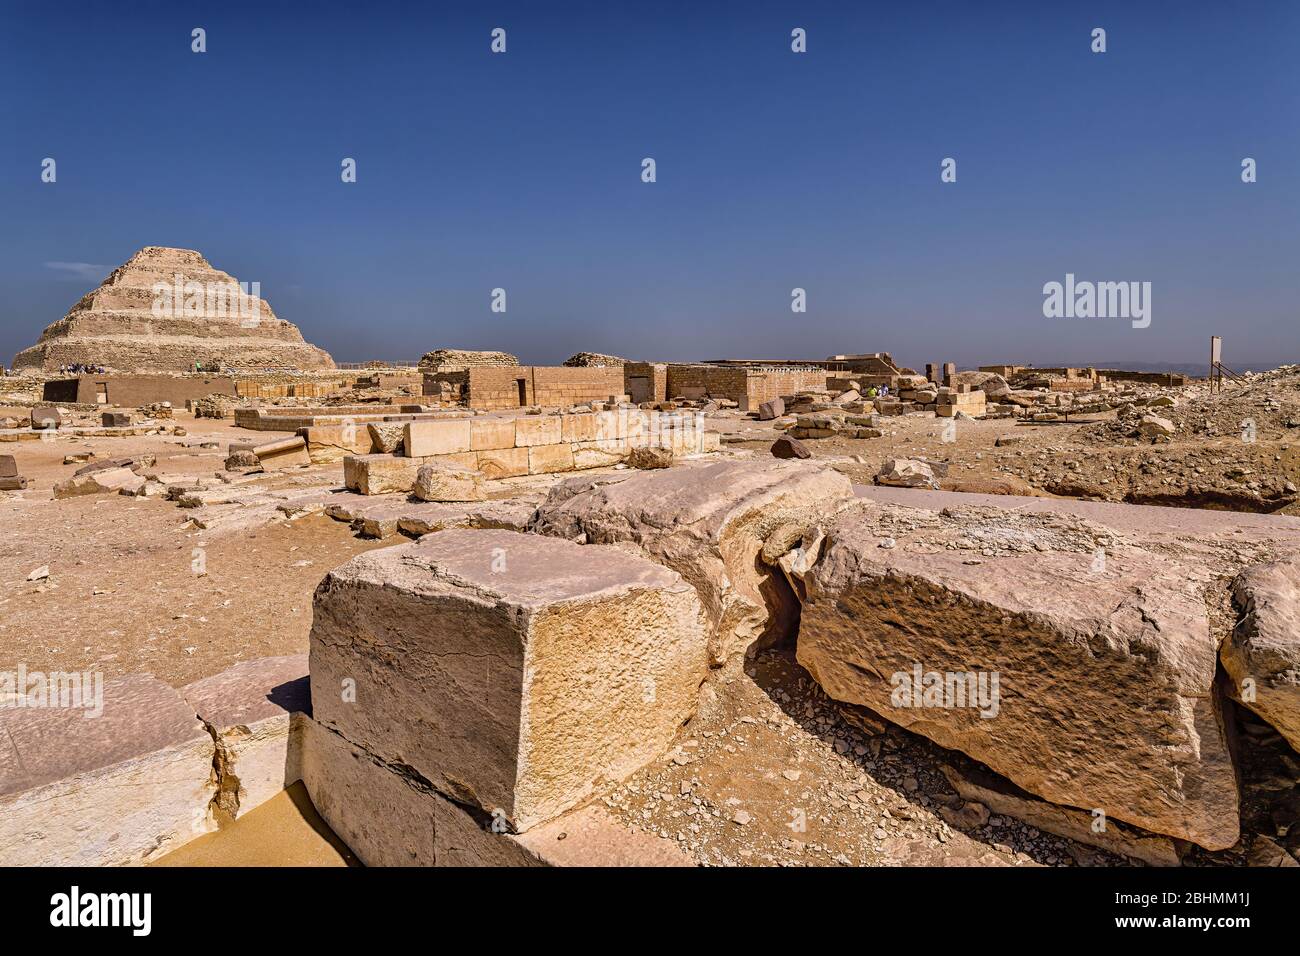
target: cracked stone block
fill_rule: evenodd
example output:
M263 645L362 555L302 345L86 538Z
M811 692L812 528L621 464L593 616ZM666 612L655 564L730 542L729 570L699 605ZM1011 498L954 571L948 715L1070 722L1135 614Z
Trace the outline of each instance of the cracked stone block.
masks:
M241 662L225 671L184 687L180 692L206 726L216 742L217 791L214 796L213 810L218 822L223 824L263 803L301 778L301 727L293 717L311 713L307 655L301 654Z
M332 571L317 589L310 650L314 715L318 721L390 764L406 766L456 802L501 814L518 832L551 819L662 754L679 726L693 714L698 688L706 673L705 638L698 598L675 572L626 551L501 530L450 530L427 535L415 543L367 553Z
M496 479L521 476L529 474L529 448L510 448L487 450L476 452L476 468L489 479Z
M1270 724L1300 753L1300 555L1248 567L1233 583L1234 596L1243 616L1231 637L1223 643L1219 654L1230 679L1232 696Z
M926 512L865 506L844 511L827 530L828 546L808 576L796 657L831 698L865 706L899 725L974 758L1038 797L1215 849L1231 847L1239 836L1239 795L1215 668L1217 650L1195 568L1133 543L1115 544L1116 531L1069 516L947 510L932 519L917 519ZM1111 541L1104 567L1093 569L1098 540Z
M371 453L373 446L372 436L366 425L317 425L300 429L299 434L305 438L311 463L330 463L343 460L347 455L365 455Z
M490 816L447 799L410 768L386 762L311 719L304 720L303 781L318 813L366 866L515 866L690 866L694 864L672 841L627 827L596 805L574 810L522 834L494 831Z
M825 467L774 460L762 462L687 463L680 467L638 472L615 482L574 478L556 485L539 508L533 530L572 540L581 538L593 544L634 544L652 559L680 573L698 591L710 624L709 656L715 666L754 643L771 644L791 634L797 621L798 605L779 571L761 558L766 540L778 531L795 541L854 499L851 483L846 477Z
M0 866L96 866L140 864L155 859L214 828L208 812L212 796L213 740L184 699L170 687L146 674L102 681L102 714L83 707L22 707L0 706Z
M383 454L374 454L359 456L349 456L344 459L344 481L347 488L365 495L375 495L399 492L410 492L414 485L420 468L423 463L421 459Z

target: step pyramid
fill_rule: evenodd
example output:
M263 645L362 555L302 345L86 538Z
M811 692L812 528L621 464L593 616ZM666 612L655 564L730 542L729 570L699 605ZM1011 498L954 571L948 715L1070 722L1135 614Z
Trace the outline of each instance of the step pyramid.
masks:
M305 369L334 368L330 354L306 342L296 325L277 318L255 285L242 288L230 274L214 269L198 251L153 246L143 248L74 305L65 317L46 328L37 344L16 355L13 369L56 371L62 366L77 363L102 366L117 372L193 371L196 362L245 369L282 368Z

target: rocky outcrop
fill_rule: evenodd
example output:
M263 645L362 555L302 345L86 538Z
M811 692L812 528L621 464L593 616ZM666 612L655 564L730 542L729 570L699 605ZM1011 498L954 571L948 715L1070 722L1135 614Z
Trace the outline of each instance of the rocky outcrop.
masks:
M756 641L768 645L790 634L797 618L797 605L774 563L806 534L854 498L849 479L829 469L793 461L766 460L762 462L689 463L669 469L641 472L617 481L581 478L559 483L539 509L533 530L590 543L635 545L653 559L679 572L699 593L710 621L709 656L716 666Z
M599 353L580 352L571 356L562 363L565 367L619 367L628 364L628 360L617 356Z
M520 362L516 356L508 353L496 351L480 351L445 349L438 349L425 353L421 358L419 364L420 369L425 372L437 372L462 371L473 366L519 366Z
M1158 552L1116 543L1110 530L1073 517L1025 513L929 512L868 505L846 511L831 525L822 558L807 577L797 657L832 698L865 706L940 745L967 753L1035 795L1215 849L1230 847L1238 837L1238 789L1215 680L1216 652L1203 596L1190 571Z
M1295 750L1300 751L1300 554L1249 568L1236 578L1233 587L1235 599L1243 616L1231 637L1221 647L1221 659L1231 679L1230 683L1232 696L1274 726Z
M162 247L145 247L109 275L100 286L79 300L64 318L46 328L37 344L15 356L13 368L55 371L61 366L79 363L104 366L120 372L193 371L196 363L245 368L281 367L299 369L334 368L334 362L326 352L305 342L297 326L276 317L268 303L255 295L242 296L236 279L214 268L197 251Z

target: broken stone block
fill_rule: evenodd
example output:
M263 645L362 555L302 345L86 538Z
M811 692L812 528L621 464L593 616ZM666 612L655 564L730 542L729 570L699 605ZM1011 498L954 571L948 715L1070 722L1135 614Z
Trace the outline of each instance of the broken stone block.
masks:
M633 448L626 459L629 467L643 470L669 468L673 465L674 455L670 449L644 446Z
M446 419L448 420L413 422L406 423L404 443L406 455L410 457L423 457L439 455L465 453L471 451L471 421L467 419Z
M782 417L785 413L785 404L784 400L778 397L769 401L761 403L758 410L758 420L767 421Z
M812 452L798 439L785 435L777 439L770 448L770 452L776 459L808 459L812 457Z
M412 489L414 496L424 501L437 502L466 502L483 500L487 494L483 476L477 470L433 463L423 465L419 468Z
M317 589L311 643L313 707L316 719L355 746L427 779L434 789L456 801L500 816L519 832L553 817L589 798L600 785L622 779L662 753L680 725L694 713L696 693L706 673L705 636L698 599L691 587L672 571L620 549L577 544L536 535L494 530L451 530L425 536L418 542L363 554L331 572ZM345 680L354 680L354 703L337 692Z
M180 693L206 727L216 744L213 815L220 826L265 802L301 778L301 724L291 719L293 715L310 714L310 692L306 654L243 661L227 670L184 687Z
M1170 437L1175 434L1176 426L1170 420L1154 415L1146 415L1141 418L1138 429L1140 435L1154 439Z
M475 466L487 479L496 479L521 476L529 474L528 459L529 449L511 447L507 448L480 451L475 453Z
M260 462L257 456L250 450L231 451L223 464L226 471L241 471L260 467Z
M60 428L62 422L62 415L57 407L49 406L35 406L30 413L30 423L32 428L40 430Z
M576 479L555 486L540 507L533 530L574 540L583 537L592 544L635 543L651 558L679 572L699 593L709 619L711 663L718 665L755 642L770 644L788 635L797 617L797 607L780 571L758 559L767 539L778 530L795 540L854 499L850 480L831 470L796 462L767 461L757 462L685 462L677 468L635 472L618 480Z
M299 430L298 434L306 440L308 454L312 463L320 464L340 461L348 455L360 455L369 454L372 450L372 437L366 427L355 423L322 425L311 426Z
M312 719L304 720L303 781L314 806L332 830L366 866L542 866L535 855L519 846L505 833L491 831L488 814L453 802L435 790L430 782L408 766L390 762L362 748Z
M59 499L96 494L120 493L125 490L129 493L133 493L145 484L146 479L128 468L122 467L109 467L75 475L54 485L53 498Z
M20 477L14 456L10 455L0 455L0 490L21 490L26 487L26 480Z
M101 415L101 424L103 427L120 428L128 427L131 423L131 417L129 414L120 412L103 412Z
M349 456L344 459L344 486L365 495L373 495L411 491L424 461L409 457L376 454L361 456Z
M939 485L929 464L923 461L912 459L890 459L885 461L875 479L875 484L898 487L913 487L938 489Z
M304 466L312 463L305 439L299 436L288 438L257 446L253 451L265 471L283 470L287 468Z
M370 446L361 453L368 452L390 454L402 454L404 450L405 424L401 422L370 422L366 426Z
M93 674L81 675L81 695L61 694L59 699L75 706L13 706L0 707L0 866L106 866L139 864L156 858L214 828L207 813L212 794L213 741L188 705L171 687L145 674L101 681L102 712L94 716ZM32 673L26 674L26 699L31 700Z
M611 467L625 460L629 455L626 441L610 440L612 441L593 441L583 442L572 445L574 468L578 470L601 467Z
M1014 818L1044 831L1102 849L1113 854L1139 860L1153 866L1181 866L1181 857L1177 844L1171 838L1147 833L1114 820L1100 820L1088 811L1050 803L1034 796L1012 783L973 765L959 767L946 765L941 768L948 781L963 799L980 803L993 813Z
M999 512L996 516L943 512L937 524L908 532L893 521L877 520L878 506L846 510L826 531L830 542L806 583L796 656L831 698L862 705L948 748L963 752L1040 797L1218 850L1231 846L1238 837L1238 791L1215 677L1216 650L1203 598L1189 568L1157 552L1127 546L1107 555L1103 570L1093 571L1097 541L1113 537L1113 531L1066 516Z
M1233 585L1234 597L1242 616L1230 639L1224 641L1219 654L1230 679L1230 691L1233 697L1273 726L1296 751L1300 752L1300 555L1249 567L1236 578Z

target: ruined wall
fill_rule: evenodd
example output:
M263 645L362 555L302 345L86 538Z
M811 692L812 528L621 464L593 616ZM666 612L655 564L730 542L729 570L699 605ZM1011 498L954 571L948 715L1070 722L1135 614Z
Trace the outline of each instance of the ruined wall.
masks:
M42 400L52 402L72 402L86 404L106 404L131 407L165 401L179 407L189 400L202 398L212 394L236 395L235 380L222 376L109 375L84 375L75 378L46 381Z
M624 364L624 393L630 396L631 401L636 403L651 402L661 402L667 400L667 364L661 363L636 362Z
M723 398L735 401L743 411L757 409L759 404L777 397L789 396L801 391L825 389L826 371L814 368L763 368L698 365L669 365L667 369L667 394L669 398Z

